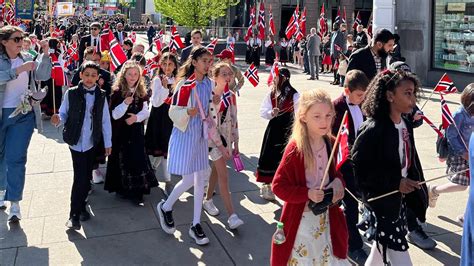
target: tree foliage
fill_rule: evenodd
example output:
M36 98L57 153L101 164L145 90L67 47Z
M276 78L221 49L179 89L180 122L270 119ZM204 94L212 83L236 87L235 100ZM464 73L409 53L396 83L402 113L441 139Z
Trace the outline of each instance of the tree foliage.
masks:
M239 0L154 0L155 5L155 9L163 15L171 18L177 23L181 25L194 27L207 26L210 21L226 15L226 12L229 7L239 4Z

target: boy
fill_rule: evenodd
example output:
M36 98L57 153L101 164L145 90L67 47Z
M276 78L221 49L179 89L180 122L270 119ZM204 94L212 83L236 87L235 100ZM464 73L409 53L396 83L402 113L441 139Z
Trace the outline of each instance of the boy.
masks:
M336 137L345 112L347 111L349 127L348 144L350 150L354 143L359 127L365 119L362 113L360 106L365 97L365 92L369 84L369 80L363 72L359 70L352 70L347 72L344 82L344 93L333 101L335 112L335 120L332 129L332 134ZM364 264L367 257L366 252L362 249L363 245L362 239L356 226L358 222L358 203L349 193L345 193L343 200L345 208L346 219L349 235L349 258L360 265ZM345 180L347 189L353 194L357 193L351 161L347 160L341 167L341 172Z
M82 66L80 73L81 82L75 87L71 88L64 94L63 101L59 110L59 114L52 115L51 122L56 127L64 123L63 135L63 139L69 146L73 160L74 180L71 195L71 206L69 219L66 224L69 229L80 230L81 226L80 221L85 221L89 219L90 215L86 210L86 198L91 187L90 180L92 176L93 165L95 158L95 148L103 138L105 146L105 157L111 154L111 126L110 115L105 91L101 90L96 83L99 78L100 68L98 64L87 60Z

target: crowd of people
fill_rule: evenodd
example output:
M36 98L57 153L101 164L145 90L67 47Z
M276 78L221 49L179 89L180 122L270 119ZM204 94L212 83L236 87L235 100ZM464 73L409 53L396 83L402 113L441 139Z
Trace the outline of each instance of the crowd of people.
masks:
M0 207L6 208L6 201L10 202L8 221L21 221L20 203L24 187L27 151L35 126L40 127L43 118L62 130L63 140L70 148L74 175L67 229L79 230L91 216L86 207L93 184L104 183L104 189L143 207L145 196L162 181L166 197L156 206L161 227L167 234L175 233L174 204L183 193L194 187L193 217L188 232L197 245L207 245L209 240L201 225L202 208L212 217L221 213L213 202L215 187L219 188L227 214L228 228L236 229L245 223L235 211L229 189L227 161L239 156L239 139L237 95L244 84L242 73L233 64L234 54L226 48L217 55L202 45L202 32L194 29L190 34L191 44L179 53L167 46L153 52L156 69L143 72L149 65L145 57L145 46L131 38L121 17L94 21L65 20L48 28L48 21L41 18L25 29L7 25L0 28L0 102L2 106L0 136ZM271 265L349 265L348 257L357 264L376 265L411 265L408 242L424 249L433 249L437 243L423 231L428 206L434 207L439 194L464 190L469 186L469 170L469 142L474 122L474 84L468 85L461 94L461 105L447 131L449 150L447 173L452 174L447 184L438 186L426 185L415 144L414 129L422 123L422 112L415 106L420 92L420 81L395 52L397 36L385 29L378 30L372 37L360 26L354 36L346 34L346 24L335 24L332 33L321 40L314 27L301 41L281 39L279 52L275 52L276 43L271 35L264 44L266 49L265 64L272 66L276 58L280 63L278 74L274 77L271 90L263 100L259 115L269 121L265 132L255 176L261 187L261 197L272 202L277 197L284 201L281 217L286 241L272 241ZM318 79L320 72L334 72L334 85L344 86L344 92L334 100L323 89L312 89L301 93L291 85L291 71L284 66L292 60L310 74L310 80ZM104 28L114 31L114 36L125 52L128 60L114 71L110 69L113 55L101 46L100 35ZM346 125L349 157L341 162L334 155L341 126ZM262 42L254 35L248 42L248 61L259 67ZM366 239L373 242L369 255L364 250L361 229ZM58 83L57 66L66 73L66 82ZM171 178L180 179L173 188ZM364 210L359 222L359 206ZM400 192L377 198L392 191Z

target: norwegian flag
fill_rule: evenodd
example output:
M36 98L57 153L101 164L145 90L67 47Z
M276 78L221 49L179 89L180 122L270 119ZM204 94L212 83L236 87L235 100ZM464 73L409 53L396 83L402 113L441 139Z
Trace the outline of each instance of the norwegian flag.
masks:
M279 75L279 70L278 63L279 62L275 61L271 69L271 71L267 81L267 85L270 86L272 85L274 79Z
M100 46L101 52L108 50L110 50L110 45L109 34L110 28L108 24L107 23L104 27L100 36L100 40L101 44Z
M454 93L458 91L450 77L445 73L441 78L437 84L434 89L434 92L438 92L441 94L447 94Z
M444 129L446 129L450 126L448 125L454 124L454 120L452 115L446 102L442 94L440 94L441 100L442 121L442 128Z
M434 122L432 122L424 115L423 114L422 118L437 134L441 137L443 137L443 133L432 123Z
M251 7L250 13L249 24L246 35L244 38L245 42L246 41L252 37L252 31L253 27L256 23L255 7Z
M235 44L234 43L230 43L230 44L227 49L234 54Z
M340 168L348 158L349 156L349 147L348 143L349 129L348 115L345 115L345 119L341 122L343 123L339 137L338 151L337 158L336 170L339 170Z
M74 44L70 45L67 51L67 54L69 58L75 61L77 61L79 60L79 56L77 43L72 43Z
M319 35L321 38L321 40L323 36L326 35L328 28L328 26L325 17L325 11L324 4L323 2L320 13L319 26Z
M163 46L162 42L163 34L163 30L160 30L156 35L153 40L154 43L158 52L161 51L161 50Z
M346 23L346 9L344 5L343 10L342 23Z
M297 30L298 26L299 16L299 5L297 5L295 10L285 30L285 34L288 40L294 35Z
M258 71L254 64L252 63L246 71L245 70L244 76L249 80L251 84L255 87L259 84L259 80Z
M52 53L50 55L53 67L52 69L51 76L54 81L55 86L62 86L67 85L67 80L64 71L59 62L58 58L56 54Z
M338 24L341 23L341 14L340 7L338 7L337 15L336 16L334 20L334 24Z
M259 15L259 38L262 40L266 39L265 38L265 12L264 3L263 0L260 4Z
M271 35L275 35L276 32L275 27L275 26L272 13L272 8L270 4L269 17L270 31Z
M173 25L171 28L171 35L172 33L171 40L170 51L175 52L179 49L181 49L185 47L178 32L177 31L175 26Z
M118 41L114 36L112 32L113 31L109 31L109 40L111 40L110 45L110 54L112 65L111 63L110 68L112 72L114 71L127 60L127 56L118 42Z
M184 83L180 88L173 96L172 103L171 102L172 105L181 106L187 106L188 104L189 98L191 94L192 90L196 85L195 74L193 73Z
M8 24L13 25L15 24L15 9L14 4L13 6L11 2L10 5L7 5L6 10L4 12L6 13L4 18Z
M60 28L59 27L55 27L54 31L51 33L51 37L56 38L58 38L64 36L64 30L60 30Z
M224 89L222 96L221 95L220 110L218 111L222 112L231 105L231 100L232 94L230 90L229 89L228 83L227 83Z
M133 42L131 43L135 43L137 38L136 33L137 32L132 31L129 36L129 39Z
M354 32L360 24L361 26L362 24L362 19L361 21L360 11L358 11L356 18L354 22L353 26Z
M299 21L299 33L301 37L305 37L304 36L306 33L306 7L304 7L302 14ZM297 38L298 42L301 38L298 38L298 35Z
M334 49L339 52L342 52L342 49L339 45L335 44L334 45Z
M216 38L210 42L206 47L206 48L212 55L214 52L214 50L218 42L218 39Z
M157 62L151 58L146 61L146 64L143 70L143 74L144 76L147 75L151 77L153 74L153 70L158 68L159 66Z
M372 15L373 15L371 12L371 16L370 16L367 28L367 31L370 37L373 37L373 32L372 34L373 26L373 19Z

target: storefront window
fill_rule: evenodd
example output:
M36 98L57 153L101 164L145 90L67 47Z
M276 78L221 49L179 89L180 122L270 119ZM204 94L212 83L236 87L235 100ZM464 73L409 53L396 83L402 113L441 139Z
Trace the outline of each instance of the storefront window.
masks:
M435 0L434 33L434 68L444 69L470 73L474 73L474 2L471 0Z

